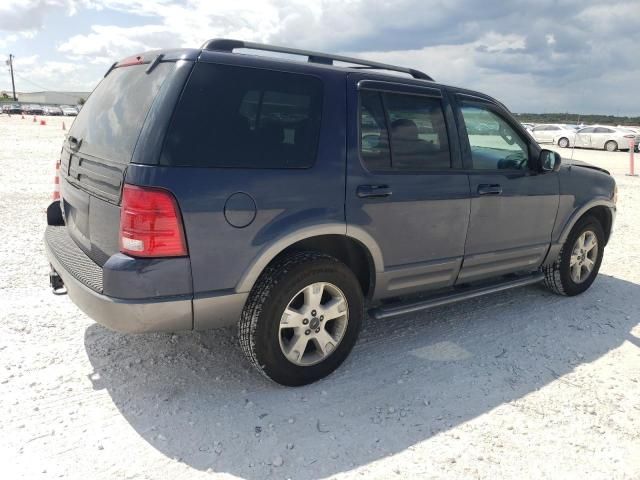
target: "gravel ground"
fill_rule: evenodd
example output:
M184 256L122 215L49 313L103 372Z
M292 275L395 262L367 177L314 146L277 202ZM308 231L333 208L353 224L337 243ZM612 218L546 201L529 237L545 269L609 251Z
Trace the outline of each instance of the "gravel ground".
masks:
M607 248L600 275L590 290L578 298L560 298L536 285L391 321L369 321L351 357L332 377L311 386L291 390L268 382L250 368L237 347L234 330L130 336L111 332L89 320L65 297L54 296L49 292L42 239L54 165L63 137L60 118L48 118L46 127L18 117L0 116L0 219L4 240L0 245L0 424L0 457L4 479L73 478L83 479L150 478L190 479L205 478L456 478L640 478L640 261L638 242L640 235L640 178L625 177L629 154L575 150L574 157L600 164L615 172L620 191L619 210L613 238Z

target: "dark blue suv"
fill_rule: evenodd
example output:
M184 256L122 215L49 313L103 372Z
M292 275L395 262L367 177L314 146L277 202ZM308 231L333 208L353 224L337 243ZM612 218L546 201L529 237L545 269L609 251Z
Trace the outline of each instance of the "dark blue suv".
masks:
M268 377L284 385L302 385L324 377L340 365L353 348L366 312L378 320L543 280L555 292L572 296L586 290L595 279L615 216L616 184L607 172L585 164L562 165L558 154L541 148L500 102L480 93L439 84L420 71L351 58L217 38L197 49L154 51L116 62L86 102L63 145L59 167L60 199L49 206L45 239L54 293L67 293L80 308L103 325L119 331L139 332L205 329L238 324L240 344L250 361ZM277 56L251 55L236 50L276 52Z

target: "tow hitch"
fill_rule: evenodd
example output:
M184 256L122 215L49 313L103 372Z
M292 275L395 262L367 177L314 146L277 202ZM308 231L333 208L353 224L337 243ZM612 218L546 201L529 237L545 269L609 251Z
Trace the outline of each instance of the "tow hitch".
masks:
M52 289L53 294L58 295L64 295L68 293L65 287L62 279L56 271L52 268L49 274L50 285Z

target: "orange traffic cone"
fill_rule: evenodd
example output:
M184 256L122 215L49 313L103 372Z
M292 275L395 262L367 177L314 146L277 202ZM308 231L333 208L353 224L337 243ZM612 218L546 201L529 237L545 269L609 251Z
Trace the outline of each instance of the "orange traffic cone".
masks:
M40 120L40 125L46 125L46 121L43 119Z
M62 130L64 131L66 130L65 123L63 120L62 126Z

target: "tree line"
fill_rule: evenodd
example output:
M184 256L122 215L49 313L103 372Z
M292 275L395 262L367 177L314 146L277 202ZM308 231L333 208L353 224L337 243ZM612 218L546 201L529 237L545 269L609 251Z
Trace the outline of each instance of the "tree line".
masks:
M553 113L544 113L540 114L532 113L519 113L514 115L520 122L529 123L553 123L576 124L600 124L618 126L616 125L640 126L640 116L631 117L627 116L602 115L594 114Z

